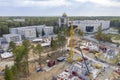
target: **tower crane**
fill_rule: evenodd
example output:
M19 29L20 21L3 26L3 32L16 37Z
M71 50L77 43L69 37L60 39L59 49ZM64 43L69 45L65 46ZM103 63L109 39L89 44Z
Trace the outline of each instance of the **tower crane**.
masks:
M70 46L69 44L70 48L70 55L68 59L68 62L73 62L73 54L74 56L73 51L73 39L74 33L73 22L71 22L70 25L70 44L69 42ZM92 75L89 71L89 69L87 65L85 59L84 61L84 57L81 49L80 47L80 53L81 51L82 58L86 67L90 80L92 80Z
M74 30L72 23L71 21L70 26L70 55L68 61L69 62L73 62L73 42Z

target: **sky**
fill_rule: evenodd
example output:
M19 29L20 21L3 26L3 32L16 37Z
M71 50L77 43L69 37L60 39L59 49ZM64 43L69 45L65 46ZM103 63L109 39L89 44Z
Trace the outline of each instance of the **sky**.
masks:
M0 0L0 16L61 16L64 12L69 16L120 16L120 0Z

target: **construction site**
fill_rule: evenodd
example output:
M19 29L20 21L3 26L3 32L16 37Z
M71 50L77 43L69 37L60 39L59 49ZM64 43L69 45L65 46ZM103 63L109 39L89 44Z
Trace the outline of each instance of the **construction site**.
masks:
M32 45L35 45L39 43L44 47L45 47L45 50L42 52L45 53L40 56L42 56L41 61L41 66L37 63L38 61L39 56L38 55L33 53L32 49L30 50L29 55L29 60L28 58L29 64L29 69L30 73L29 77L21 79L22 80L120 80L120 64L118 65L117 66L119 59L119 48L114 48L107 45L101 44L82 38L78 36L75 36L75 29L72 25L72 23L71 22L70 31L70 37L66 37L66 43L64 47L60 47L57 49L53 51L51 51L50 46L49 48L50 44L51 38L48 38L36 39L32 41L31 42ZM1 59L0 65L1 69L1 74L2 75L3 67L4 69L5 65L9 65L10 66L14 64L13 58L10 55L10 58L6 59ZM4 76L0 76L0 80L4 80L3 78Z

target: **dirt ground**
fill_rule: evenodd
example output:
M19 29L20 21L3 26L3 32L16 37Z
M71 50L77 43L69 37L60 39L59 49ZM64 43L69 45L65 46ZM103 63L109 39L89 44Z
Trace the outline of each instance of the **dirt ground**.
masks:
M52 68L54 69L50 69L52 70L45 72L47 71L40 72L38 73L34 70L31 72L29 77L28 80L52 80L52 76L54 75L58 75L59 74L69 67L70 64L66 62L62 62L58 63L55 67ZM34 66L33 65L33 67L34 67Z

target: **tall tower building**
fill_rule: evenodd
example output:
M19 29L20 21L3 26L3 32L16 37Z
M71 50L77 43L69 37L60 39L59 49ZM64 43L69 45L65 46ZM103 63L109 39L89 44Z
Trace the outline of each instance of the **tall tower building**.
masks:
M66 13L63 13L62 17L59 18L59 27L61 27L68 26L69 18L68 18Z

